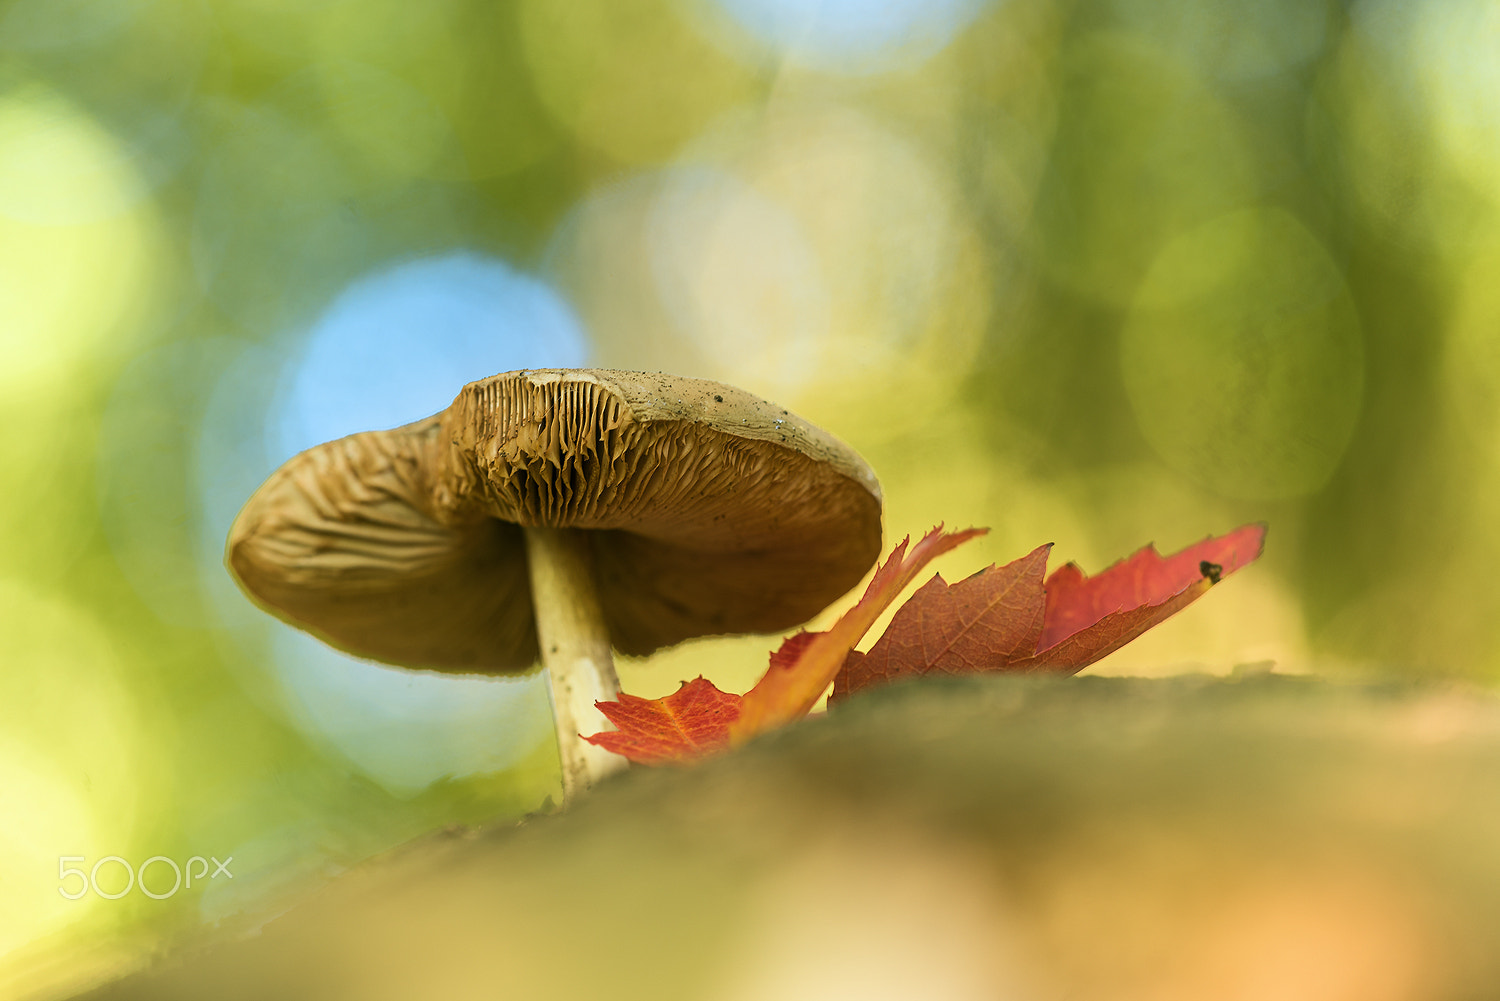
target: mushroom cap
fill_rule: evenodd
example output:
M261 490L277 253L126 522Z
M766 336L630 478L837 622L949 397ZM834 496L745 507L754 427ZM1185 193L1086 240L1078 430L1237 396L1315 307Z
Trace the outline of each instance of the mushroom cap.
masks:
M286 462L251 496L230 530L225 562L242 589L263 609L349 653L410 667L462 672L515 673L530 669L538 654L522 526L587 529L603 614L616 650L637 656L700 635L781 631L802 623L854 586L878 558L881 540L881 494L875 475L851 448L794 414L733 387L695 378L606 370L522 370L468 384L444 412L401 428L357 434L309 449Z

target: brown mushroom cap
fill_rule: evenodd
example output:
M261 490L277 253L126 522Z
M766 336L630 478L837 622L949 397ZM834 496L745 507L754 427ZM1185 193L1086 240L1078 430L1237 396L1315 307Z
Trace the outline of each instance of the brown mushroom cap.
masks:
M684 377L603 370L531 370L501 374L471 384L439 415L393 430L361 433L315 447L289 460L246 502L229 535L225 562L243 589L264 609L352 654L411 667L489 673L523 672L537 660L537 643L521 526L588 529L602 609L616 650L638 655L700 635L780 631L805 621L854 586L879 556L881 499L876 477L852 449L795 415L728 385Z

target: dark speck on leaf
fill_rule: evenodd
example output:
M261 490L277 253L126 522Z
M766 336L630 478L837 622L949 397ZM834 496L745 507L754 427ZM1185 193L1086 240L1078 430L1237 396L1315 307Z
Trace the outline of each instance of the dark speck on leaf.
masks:
M1222 566L1205 560L1200 562L1199 566L1200 574L1204 577L1208 578L1212 584L1217 584L1220 580L1223 570Z

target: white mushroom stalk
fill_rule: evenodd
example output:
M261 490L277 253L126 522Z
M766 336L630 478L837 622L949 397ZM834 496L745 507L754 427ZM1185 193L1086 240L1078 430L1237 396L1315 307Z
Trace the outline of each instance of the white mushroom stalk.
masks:
M608 775L625 767L625 758L583 741L582 736L613 728L594 703L616 699L619 689L611 651L611 642L595 586L586 533L576 529L525 527L524 532L540 656L546 671L560 757L565 801L570 801Z

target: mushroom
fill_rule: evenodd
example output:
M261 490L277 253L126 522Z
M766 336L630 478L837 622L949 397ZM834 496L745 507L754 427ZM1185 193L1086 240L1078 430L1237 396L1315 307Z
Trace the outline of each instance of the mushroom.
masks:
M248 500L229 533L225 564L250 599L270 613L353 655L418 669L507 675L527 672L540 656L548 674L567 799L624 763L578 736L610 728L593 704L619 693L610 648L636 656L700 635L781 631L803 622L854 586L879 556L882 495L874 474L851 448L792 413L728 385L668 375L602 370L531 370L506 373L468 384L441 414L392 430L364 432L314 447L285 462Z

